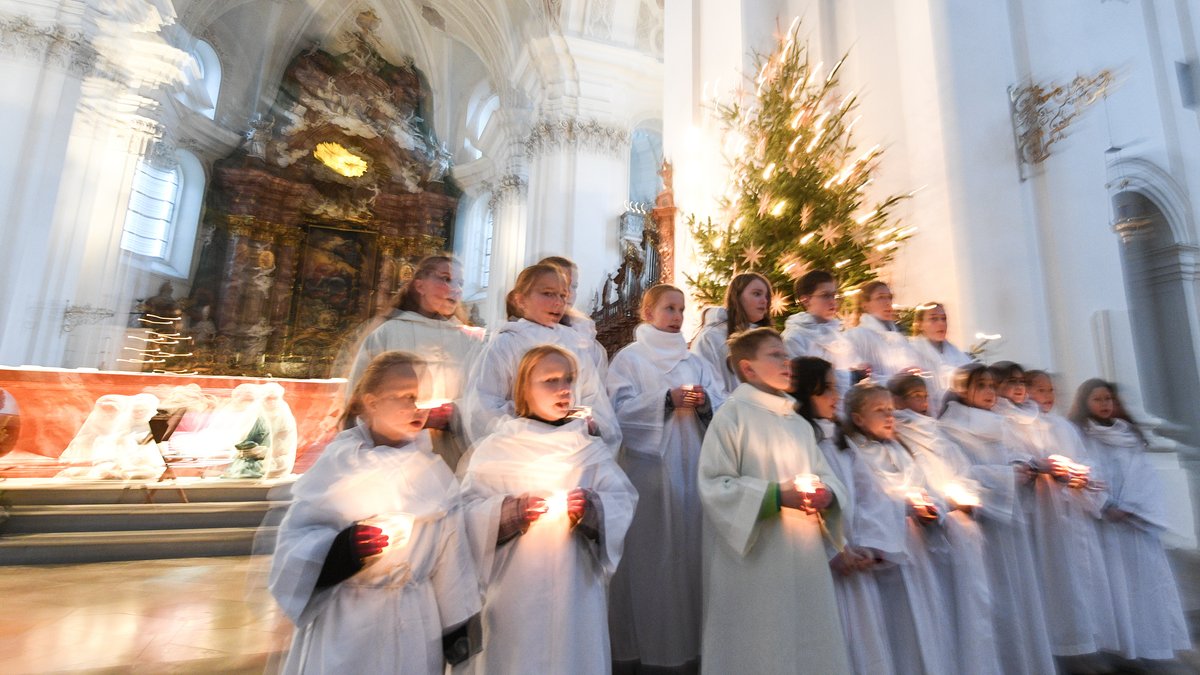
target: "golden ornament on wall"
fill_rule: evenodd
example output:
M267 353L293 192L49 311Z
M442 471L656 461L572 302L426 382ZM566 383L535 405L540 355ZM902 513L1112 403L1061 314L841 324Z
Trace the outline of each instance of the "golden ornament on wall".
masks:
M369 167L366 159L353 153L340 144L332 142L324 142L318 144L313 152L313 156L333 171L345 177L357 178L365 174Z

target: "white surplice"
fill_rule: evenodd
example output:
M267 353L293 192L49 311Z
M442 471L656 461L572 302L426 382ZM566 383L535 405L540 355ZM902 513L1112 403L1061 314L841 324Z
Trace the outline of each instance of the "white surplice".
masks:
M945 597L953 603L953 631L960 673L1001 673L995 631L992 625L992 595L985 560L985 539L976 517L958 509L946 511L941 521L949 546L948 555L936 551L933 557ZM897 440L906 448L922 471L930 494L948 510L952 504L947 494L976 496L983 505L991 499L990 491L971 478L972 466L957 445L942 434L933 418L903 409L895 411ZM1000 513L1011 514L1011 508L1006 506ZM974 511L979 514L987 506L979 506Z
M854 435L846 438L847 452L855 454L868 476L863 492L872 492L887 499L897 522L891 530L892 541L885 551L885 558L895 565L878 568L876 577L884 609L889 618L887 626L895 670L902 673L950 674L958 672L955 639L938 639L954 627L942 625L942 618L953 614L952 598L947 597L934 557L951 555L949 542L940 524L922 525L909 516L910 506L909 493L915 490L929 491L923 474L906 449L895 441L881 441Z
M852 344L859 359L871 367L871 379L885 386L890 376L909 368L920 367L919 358L904 335L897 328L894 323L886 323L868 314L862 314L857 326L846 331L846 335Z
M910 337L910 344L917 357L916 366L920 368L927 384L930 414L935 417L940 414L946 395L952 388L954 372L959 368L975 361L973 357L963 352L948 340L936 344L923 336Z
M284 673L361 673L376 672L443 673L442 632L466 621L480 610L478 578L469 548L457 481L441 459L432 453L430 440L424 432L404 447L376 446L364 425L341 432L325 449L316 463L292 487L292 502L280 526L269 579L270 590L296 628ZM344 529L359 521L390 518L389 547L353 576L333 586L317 590L316 583L333 540Z
M695 354L707 362L725 391L730 393L737 388L741 382L728 363L729 350L727 343L729 336L729 325L726 320L721 319L709 324L704 325L692 341L690 350ZM759 327L755 324L751 324L746 330ZM716 316L724 315L723 311Z
M892 550L898 538L892 534L898 529L903 529L905 516L883 493L875 489L875 481L869 469L851 451L839 449L833 441L836 432L833 421L818 420L822 437L818 444L822 453L846 489L846 500L852 507L853 517L851 522L843 521L843 533L846 545L871 549L893 556L901 555L901 550ZM875 574L869 569L844 575L834 574L833 579L843 631L853 672L859 675L890 675L897 672L888 636L887 619ZM830 558L837 552L829 550Z
M1119 648L1112 596L1096 591L1109 586L1107 567L1100 541L1099 527L1102 507L1107 499L1107 491L1073 489L1048 474L1038 474L1026 510L1045 594L1045 610L1052 652L1058 656L1072 656ZM1041 413L1036 403L1030 401L1017 405L1001 397L993 409L1006 417L1027 453L1044 462L1049 455L1060 455L1088 467L1093 463L1074 425L1060 415Z
M462 483L472 545L486 589L483 613L483 652L472 659L469 669L477 673L560 673L609 675L612 668L606 606L608 582L621 559L624 541L638 498L634 489L601 440L588 435L583 419L557 426L526 418L513 418L501 424L496 431L478 444L468 461ZM548 497L561 496L575 487L589 488L598 495L601 522L599 543L570 528L566 511L544 514L524 533L497 547L503 498L528 493Z
M1191 644L1176 583L1160 540L1161 533L1167 529L1167 510L1161 478L1145 456L1145 443L1123 419L1107 427L1088 421L1082 432L1094 464L1093 478L1105 481L1110 489L1109 507L1131 514L1123 522L1106 519L1101 526L1101 537L1116 614L1121 653L1128 658L1172 659L1177 651L1191 649Z
M863 362L858 357L853 344L843 331L841 322L836 319L821 321L816 317L806 312L800 312L787 318L782 336L790 356L794 358L805 356L819 357L831 363L834 367L839 391L844 395L849 389L851 381L850 371Z
M973 465L972 478L978 481L986 492L978 521L985 537L985 559L990 583L996 640L1003 673L1035 675L1056 672L1048 637L1043 602L1043 592L1014 469L1014 462L1027 462L1033 457L1021 445L1004 417L991 411L974 408L952 401L938 421L938 428L960 448Z
M351 392L372 359L385 352L399 350L413 353L424 361L425 367L422 377L422 398L429 400L449 400L455 403L456 411L447 430L430 430L435 453L442 457L453 470L467 447L461 415L462 400L467 377L484 346L484 329L462 325L457 319L435 320L411 311L398 311L366 337L355 359L349 382Z
M504 422L515 418L513 388L521 359L527 351L543 344L555 345L565 349L575 357L577 374L573 389L573 400L576 405L589 407L603 439L614 455L619 447L620 432L605 389L594 364L588 341L576 331L565 325L544 326L524 319L505 323L487 344L470 375L468 387L463 399L463 413L469 438L477 443Z
M619 461L639 494L638 506L626 537L625 553L610 590L610 625L614 659L658 666L679 666L698 658L700 649L701 579L701 512L697 484L697 465L706 422L693 408L666 409L668 390L687 384L702 385L711 409L719 409L726 395L707 363L688 351L682 334L660 331L645 323L635 330L636 341L622 349L614 358L607 374L608 393L622 429L623 448Z
M596 368L599 377L602 381L606 380L609 361L607 353L603 346L596 339L597 329L594 321L591 317L572 307L567 311L571 321L569 327L579 334L585 341L587 352Z
M838 500L824 515L831 538L841 544L841 519L854 519L845 488L819 450L810 423L793 410L793 398L764 392L746 383L734 390L712 420L703 443L699 467L699 488L704 511L704 618L701 667L704 673L819 673L831 675L851 672L819 518L788 507L760 519L764 497L773 484L801 474L816 474Z

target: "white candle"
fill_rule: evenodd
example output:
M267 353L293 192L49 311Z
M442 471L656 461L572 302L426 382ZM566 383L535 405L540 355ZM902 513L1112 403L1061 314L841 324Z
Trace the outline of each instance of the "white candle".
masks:
M810 495L815 493L821 484L818 476L811 474L797 474L794 478L794 486L797 492Z
M943 488L943 494L958 506L977 507L981 505L979 497L960 484L951 482L946 484Z
M453 402L452 399L431 399L419 402L416 408L423 410L433 410L449 404Z

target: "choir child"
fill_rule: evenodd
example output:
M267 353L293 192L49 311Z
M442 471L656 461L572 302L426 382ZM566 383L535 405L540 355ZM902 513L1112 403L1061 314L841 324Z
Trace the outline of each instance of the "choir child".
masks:
M695 672L700 650L701 538L701 510L697 488L697 463L705 430L715 408L721 405L726 394L706 361L689 352L681 332L685 306L684 293L672 285L660 284L645 292L640 313L644 322L635 330L635 341L615 355L608 372L608 392L622 429L623 447L620 463L639 493L638 507L626 538L625 556L612 582L610 623L615 661L680 672Z
M418 408L418 358L406 352L386 352L373 359L357 382L349 413L357 417L357 425L340 433L292 487L292 501L280 528L269 579L270 590L296 628L284 669L286 673L368 672L442 673L447 659L454 663L468 657L465 623L480 609L479 587L461 510L458 483L443 461L433 454L428 433L423 430L427 412Z
M550 256L540 260L538 264L547 264L558 268L566 279L569 293L567 301L567 308L560 322L576 331L584 339L589 353L601 379L605 379L608 366L608 355L603 346L596 340L597 330L593 319L575 307L579 281L579 268L571 259L560 256Z
M437 255L427 257L419 262L412 278L401 291L395 310L385 321L366 337L358 352L349 380L351 391L373 358L386 351L399 350L421 354L425 364L423 371L422 406L429 408L426 425L432 439L434 451L454 470L467 445L459 412L467 376L484 345L484 330L463 325L462 270L460 264L449 256Z
M1051 673L1055 667L1047 634L1040 578L1037 573L1027 521L1019 497L1020 490L1032 482L1036 474L1032 466L1033 456L1022 446L1004 417L993 411L997 397L995 380L987 368L979 364L968 364L956 373L953 393L938 421L939 428L962 449L972 465L973 476L986 492L986 508L979 510L979 522L985 538L985 557L992 597L993 618L1002 671L1006 673Z
M834 548L842 546L841 519L852 519L845 489L818 449L812 426L794 410L795 401L785 393L790 384L790 362L781 337L771 328L758 328L733 335L729 345L730 361L743 381L715 414L704 439L699 466L700 496L704 511L704 594L701 667L705 673L849 673L850 669L823 537L828 537Z
M892 397L887 389L871 383L862 383L853 387L847 397L843 425L845 452L854 454L866 469L864 491L883 495L891 504L891 528L886 528L892 540L886 548L885 559L893 564L879 567L875 573L884 610L888 618L887 626L896 673L957 673L955 625L941 625L939 618L953 614L954 610L931 554L932 549L946 549L950 546L940 524L947 509L933 494L920 468L906 449L896 441ZM930 639L940 633L948 639Z
M948 320L944 305L939 302L929 302L915 307L910 343L917 356L917 365L929 379L928 393L931 409L935 413L940 412L946 394L950 389L955 369L974 361L972 357L962 351L947 339Z
M742 273L733 277L726 291L724 306L724 316L704 325L692 341L691 351L707 361L726 392L732 392L741 382L728 360L729 352L727 341L739 332L765 325L769 314L772 291L769 279L757 273Z
M1095 590L1108 587L1108 578L1098 526L1107 493L1089 479L1091 460L1078 432L1067 420L1046 410L1028 397L1027 375L1019 365L1011 362L999 362L989 367L998 385L999 396L994 410L1007 418L1025 453L1031 454L1039 471L1033 482L1026 509L1039 575L1044 585L1044 604L1052 653L1062 657L1073 657L1118 648L1113 604L1110 596ZM1053 389L1048 376L1037 380L1045 401L1045 388L1049 385L1049 404L1053 405Z
M608 582L621 559L624 539L636 506L637 494L603 442L589 433L586 420L572 416L574 380L578 371L575 357L560 347L544 344L528 351L521 359L515 379L513 395L515 417L502 422L493 433L480 441L467 461L463 482L471 541L486 590L483 611L483 650L470 664L478 673L559 673L609 675L611 671L607 600Z
M846 489L846 502L852 506L853 522L843 522L844 546L840 552L827 545L843 631L853 672L862 675L889 675L895 672L884 611L873 569L878 561L885 564L886 551L897 538L891 534L901 523L902 518L884 494L874 488L873 477L854 452L838 447L837 438L838 411L841 398L833 364L818 357L805 356L792 359L790 394L797 400L796 409L814 428L822 454Z
M464 402L464 414L470 438L474 441L480 440L503 423L517 416L514 409L513 388L519 362L525 353L536 346L544 344L558 345L574 355L579 364L574 380L573 399L581 408L579 414L592 419L588 426L602 438L614 453L619 448L620 432L586 340L579 333L559 323L566 312L569 293L566 279L555 266L539 264L524 269L519 275L506 300L511 316L517 317L501 326L485 347L472 372Z
M856 295L855 313L858 320L857 326L847 331L847 335L855 349L858 358L868 365L873 380L885 384L891 376L902 371L919 367L919 358L894 322L895 312L893 305L893 295L886 283L876 280L862 285Z
M819 357L834 365L840 394L844 395L849 389L856 370L860 375L865 365L861 363L837 316L838 309L837 286L835 278L828 271L817 270L806 273L794 283L794 293L803 310L787 318L782 336L792 357L811 356Z
M1143 435L1125 411L1114 384L1098 379L1091 379L1080 385L1068 417L1081 429L1095 465L1092 479L1107 482L1110 501L1104 506L1101 536L1116 614L1121 654L1130 659L1172 659L1177 651L1191 649L1191 643L1176 584L1160 539L1161 534L1168 528L1164 490L1157 472L1146 456L1146 444Z

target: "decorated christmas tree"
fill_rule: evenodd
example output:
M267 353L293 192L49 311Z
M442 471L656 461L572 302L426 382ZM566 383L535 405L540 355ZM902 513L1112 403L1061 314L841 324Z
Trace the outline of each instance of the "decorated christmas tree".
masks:
M811 64L808 46L799 39L797 21L772 54L757 58L758 75L749 83L755 91L740 90L733 103L719 105L717 111L725 129L725 153L730 169L728 187L720 203L720 222L688 218L701 266L695 275L684 274L701 304L721 304L728 281L737 273L751 271L765 275L773 284L772 314L781 314L788 308L791 282L814 268L833 271L844 289L874 278L914 229L892 221L891 210L911 192L874 201L866 195L882 151L878 145L861 150L851 136L857 119L855 94L840 91L837 76L845 57L826 71L821 63Z

